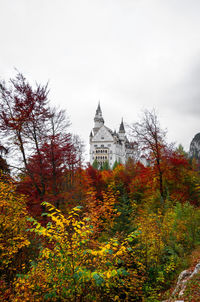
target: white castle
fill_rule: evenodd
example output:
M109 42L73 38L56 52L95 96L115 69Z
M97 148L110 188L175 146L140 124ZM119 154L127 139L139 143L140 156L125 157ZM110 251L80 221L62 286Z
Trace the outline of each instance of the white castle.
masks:
M95 159L101 168L105 162L108 162L109 166L112 168L115 162L125 164L128 158L135 158L135 150L134 143L130 143L127 138L125 134L125 130L123 120L121 122L118 133L115 130L114 132L110 129L104 125L104 120L102 114L101 108L99 102L94 119L94 127L90 134L90 164L94 164Z

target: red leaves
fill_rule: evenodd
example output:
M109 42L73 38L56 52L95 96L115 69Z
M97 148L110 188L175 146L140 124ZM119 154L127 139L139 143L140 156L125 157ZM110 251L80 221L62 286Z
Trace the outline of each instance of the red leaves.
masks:
M10 80L11 86L7 88L4 82L0 84L0 128L7 144L12 146L11 151L17 151L17 155L22 161L15 165L21 171L23 171L21 176L23 180L20 190L27 193L30 201L34 204L38 201L38 205L47 197L54 201L58 208L62 199L63 183L67 171L72 171L79 165L79 152L74 143L71 135L66 131L69 123L63 110L58 111L49 107L48 94L47 86L36 85L34 89L31 86L21 74L18 74L15 79Z
M0 120L1 118L0 128L9 132L16 131L22 131L25 124L29 123L34 120L37 115L37 122L40 118L43 120L44 116L48 114L47 103L48 105L47 94L48 96L47 86L41 86L37 85L36 89L34 90L22 75L18 74L16 78L10 80L11 85L8 89L3 82L1 85L0 93L1 101Z

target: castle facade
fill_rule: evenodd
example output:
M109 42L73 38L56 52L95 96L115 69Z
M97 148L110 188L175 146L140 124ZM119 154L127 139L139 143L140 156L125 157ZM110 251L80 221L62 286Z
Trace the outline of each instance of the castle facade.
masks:
M108 162L109 166L112 168L115 162L125 164L128 158L134 158L135 151L134 148L134 144L129 142L126 136L123 120L121 122L118 132L114 131L114 132L106 126L104 124L104 120L102 114L101 108L99 102L94 119L94 127L90 134L90 164L92 164L96 161L100 168L106 162Z

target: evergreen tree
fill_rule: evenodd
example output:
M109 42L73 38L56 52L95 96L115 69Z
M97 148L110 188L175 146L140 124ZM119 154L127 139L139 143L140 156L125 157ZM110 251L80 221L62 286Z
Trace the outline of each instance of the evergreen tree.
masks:
M102 170L110 170L110 166L108 161L105 161L102 166L101 169Z
M114 170L120 163L116 160L115 161L112 168Z
M95 159L92 165L93 168L97 170L99 169L99 162L98 164L97 159Z
M177 148L176 149L176 150L179 154L185 156L183 157L188 158L188 153L186 152L181 144L179 144Z

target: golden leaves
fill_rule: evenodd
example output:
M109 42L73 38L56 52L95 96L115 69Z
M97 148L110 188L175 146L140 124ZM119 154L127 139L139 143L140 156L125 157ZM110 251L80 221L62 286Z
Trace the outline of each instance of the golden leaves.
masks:
M29 245L30 243L27 237L26 228L26 219L25 215L27 214L25 200L23 195L19 195L16 191L15 186L11 180L4 183L0 178L0 213L1 211L0 220L1 229L0 232L0 260L2 268L10 263L17 252L24 247Z

